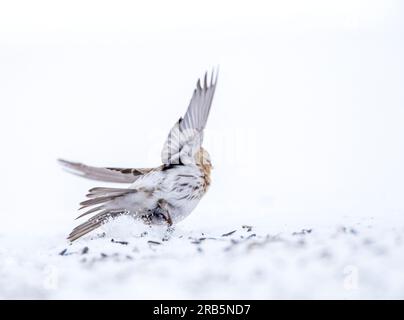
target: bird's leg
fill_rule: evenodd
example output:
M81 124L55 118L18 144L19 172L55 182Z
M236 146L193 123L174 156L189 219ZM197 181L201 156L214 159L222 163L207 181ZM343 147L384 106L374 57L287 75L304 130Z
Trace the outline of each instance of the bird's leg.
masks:
M173 223L171 217L169 213L169 208L168 210L169 205L165 200L161 199L158 201L158 205L155 210L155 214L162 217L169 226L172 226Z

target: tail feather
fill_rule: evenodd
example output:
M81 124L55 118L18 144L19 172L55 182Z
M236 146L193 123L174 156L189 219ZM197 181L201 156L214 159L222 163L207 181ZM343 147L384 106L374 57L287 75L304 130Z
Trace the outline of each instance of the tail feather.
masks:
M72 242L87 234L101 226L102 224L101 222L97 222L87 226L83 226L77 229L78 230L73 230L69 235L67 239Z
M129 189L125 188L116 188L100 187L96 187L91 189L87 192L89 192L86 196L89 198L93 198L106 195L108 194L123 193L124 193Z
M106 188L96 187L98 188L93 188L89 190L89 194L86 196L90 198L80 203L81 206L79 210L89 208L95 205L100 204L100 206L90 209L75 219L77 219L88 214L93 213L100 210L105 208L105 204L110 201L115 199L126 195L132 193L136 193L137 191L136 189L126 188Z
M76 219L76 220L82 217L91 213L92 213L96 212L105 208L105 206L103 205L99 206L98 206L91 209L87 211L82 214L79 215Z
M89 225L84 226L84 225L77 229L72 231L69 235L67 239L72 242L89 233L101 226L104 223L100 222L96 222Z
M124 210L120 211L110 211L104 210L96 215L85 222L74 228L69 235L67 239L72 242L89 233L96 229L110 220L116 217L128 212Z
M72 232L69 234L68 238L71 242L96 229L110 219L129 212L125 208L107 209L108 203L120 197L137 192L137 190L129 188L125 189L119 188L91 188L87 197L91 198L80 203L83 206L79 209L87 208L88 210L76 218L77 219L82 217L91 213L97 213L85 222L74 228ZM93 207L94 206L100 204L101 205Z
M80 205L84 208L98 204L104 203L114 199L120 196L127 194L128 193L120 193L116 195L115 194L92 198L81 202Z

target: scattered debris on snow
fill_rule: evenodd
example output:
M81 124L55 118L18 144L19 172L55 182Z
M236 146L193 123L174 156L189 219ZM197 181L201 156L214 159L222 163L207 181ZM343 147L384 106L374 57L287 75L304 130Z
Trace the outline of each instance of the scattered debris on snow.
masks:
M2 236L2 246L0 250L0 298L50 298L54 299L87 298L139 298L143 299L156 298L320 298L404 298L404 283L398 280L402 279L402 266L404 262L403 237L404 225L385 226L363 223L348 225L331 225L327 227L303 228L275 233L269 232L262 226L240 225L229 232L225 230L197 230L191 231L178 227L168 231L163 227L138 226L118 219L103 230L68 245L61 233L40 241L29 240L18 243L13 237Z

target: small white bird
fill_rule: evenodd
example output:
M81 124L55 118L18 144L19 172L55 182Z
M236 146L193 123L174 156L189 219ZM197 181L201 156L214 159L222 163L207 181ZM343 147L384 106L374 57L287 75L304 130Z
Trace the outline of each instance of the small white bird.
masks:
M180 221L189 215L206 192L210 184L210 175L212 167L208 152L202 148L203 132L206 125L216 87L218 73L212 72L210 78L206 72L201 86L201 80L198 81L186 113L172 128L162 150L162 165L155 168L122 168L94 167L75 162L59 159L59 163L70 172L86 178L100 181L120 183L131 183L130 187L124 188L98 187L90 189L87 195L88 199L80 203L82 207L79 209L88 209L85 213L81 214L78 219L91 213L96 213L90 219L76 227L68 236L68 240L73 241L94 230L111 219L124 214L130 215L149 224L166 224L170 226Z

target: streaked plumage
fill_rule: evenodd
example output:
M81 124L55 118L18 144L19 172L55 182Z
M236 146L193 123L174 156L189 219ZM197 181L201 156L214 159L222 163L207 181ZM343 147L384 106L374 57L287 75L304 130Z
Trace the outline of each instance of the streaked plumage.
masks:
M155 168L123 168L95 167L60 159L59 163L68 171L85 178L106 182L125 183L131 183L127 188L120 188L98 187L90 189L86 200L80 203L82 209L87 210L77 218L91 214L95 214L85 222L76 227L70 234L68 240L73 241L97 228L111 219L121 215L126 214L150 224L164 224L171 225L180 221L190 214L207 190L210 184L210 172L212 168L209 155L202 147L203 133L209 114L217 82L217 73L212 72L210 78L205 74L202 84L198 81L189 105L184 117L179 119L170 131L162 151L162 165Z

